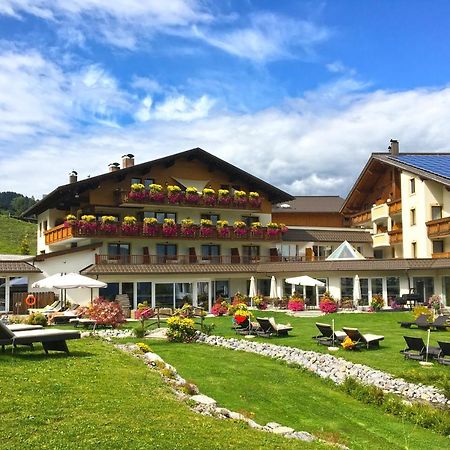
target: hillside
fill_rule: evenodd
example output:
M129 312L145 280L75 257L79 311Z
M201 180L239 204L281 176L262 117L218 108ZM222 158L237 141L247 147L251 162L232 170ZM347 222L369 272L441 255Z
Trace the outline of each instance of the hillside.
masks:
M37 225L32 223L25 222L0 214L0 254L21 254L21 244L25 236L28 235L30 254L36 254L36 237Z

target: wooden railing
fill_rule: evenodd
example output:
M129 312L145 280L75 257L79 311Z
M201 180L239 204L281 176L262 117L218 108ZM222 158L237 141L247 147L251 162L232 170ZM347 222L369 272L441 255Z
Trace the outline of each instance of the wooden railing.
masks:
M356 214L351 217L351 225L354 226L358 226L364 223L371 222L371 210L369 209L370 210L363 211L357 214Z
M437 259L450 258L450 252L442 252L438 253L432 253L432 258Z
M430 239L437 238L445 237L450 235L450 217L448 217L429 221L425 224L427 225L428 236Z
M168 256L156 255L101 255L97 254L95 258L96 264L101 265L136 265L147 264L151 265L192 264L204 265L213 264L256 264L274 262L298 262L306 260L303 256L293 257L284 257L276 255L266 256L225 255L213 256L189 255L172 255Z
M388 233L390 237L390 244L393 245L398 244L403 242L403 231L400 227L400 229L397 229L389 231Z
M154 238L168 240L174 239L181 240L222 240L233 241L237 240L266 241L276 242L281 240L282 232L276 232L266 227L261 227L258 231L249 230L235 231L232 227L227 227L219 231L215 226L208 229L203 229L198 226L193 227L191 231L187 232L178 224L174 229L170 230L164 229L162 225L150 226L140 223L130 226L125 226L119 223L115 224L103 225L99 223L90 223L83 225L60 225L45 232L45 241L47 245L62 241L71 238L89 238L98 237L105 238L109 237L120 238L142 238L149 239Z
M395 200L389 203L389 215L393 216L392 215L400 213L402 209L402 204L400 198L399 200Z

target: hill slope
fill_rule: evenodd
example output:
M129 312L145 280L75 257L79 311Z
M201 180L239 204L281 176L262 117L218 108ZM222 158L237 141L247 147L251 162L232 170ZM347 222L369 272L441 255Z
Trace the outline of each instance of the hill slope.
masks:
M30 254L36 254L36 237L37 225L32 223L24 222L4 215L0 215L0 254L21 254L21 244L26 235L28 235L28 239L30 251Z

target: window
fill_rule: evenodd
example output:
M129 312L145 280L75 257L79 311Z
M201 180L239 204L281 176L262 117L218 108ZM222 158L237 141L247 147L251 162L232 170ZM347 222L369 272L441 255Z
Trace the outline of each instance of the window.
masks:
M131 180L131 184L143 184L147 189L152 183L153 185L155 180L151 178L141 179L143 178L132 178Z
M242 216L242 220L249 228L253 222L259 222L259 217L255 216Z
M142 182L141 178L131 178L131 185L136 184L141 184L141 180Z
M400 278L398 277L387 277L386 280L387 286L387 290L388 304L393 301L400 297Z
M152 283L150 282L137 282L137 304L141 303L146 302L150 305L151 305L151 295Z
M442 240L435 240L437 241L433 241L433 253L443 253L444 251L444 241Z
M132 282L122 282L122 295L126 295L128 296L130 308L132 309L134 308L133 304L134 298L134 283Z
M374 259L383 259L383 250L381 249L375 249L374 252Z
M369 303L369 294L368 296L369 280L366 278L360 278L360 283L361 299L357 299L361 301L360 305L368 305Z
M126 263L129 262L130 248L130 244L118 243L108 243L107 252L108 260L118 260L122 263Z
M230 189L230 185L228 184L221 184L220 187L220 189L224 190L228 190Z
M175 283L175 308L181 308L185 303L193 304L193 283Z
M169 260L175 260L177 256L177 245L175 244L157 244L156 247L157 259L159 263L164 263Z
M219 298L217 297L228 298L229 296L229 281L227 280L216 280L214 284L215 299Z
M259 246L243 246L243 261L247 263L253 262L259 260L260 248Z
M318 289L319 298L321 298L328 290L328 278L318 278L316 279L324 283L324 286L318 286L317 291Z
M155 303L157 307L174 307L174 283L155 283Z
M372 296L377 295L383 295L383 279L381 278L372 278L371 280L371 284Z
M39 236L42 236L42 222L39 222Z
M411 256L412 258L416 258L417 256L417 246L416 242L412 242L411 245Z
M415 208L412 208L410 211L410 225L416 225L416 212Z
M143 214L143 218L156 218L158 222L159 223L163 223L165 218L172 219L176 222L176 213L168 212L159 212L145 211Z
M412 178L410 180L410 194L415 194L415 180L416 179Z
M353 293L354 279L351 277L344 277L346 278L341 278L341 299L348 298L353 299Z
M45 232L48 228L48 222L47 220L43 222L43 231Z
M330 255L332 255L331 254L333 250L331 246L315 245L313 245L313 251L316 258L320 259L324 259Z
M201 247L201 251L202 259L205 260L209 260L213 262L219 263L220 261L220 245L202 245Z
M116 297L119 293L119 283L114 283L108 282L108 283L107 287L99 289L99 296L104 298L107 300L114 301Z
M270 294L270 288L271 280L269 279L257 279L256 283L257 285L257 293L268 297ZM248 285L247 287L249 291L250 285L250 281L247 281Z
M217 225L217 221L220 220L220 216L217 214L201 214L201 219L207 220L211 220L211 221L214 226Z
M432 206L431 209L431 220L437 220L442 218L442 206L438 205L439 206Z

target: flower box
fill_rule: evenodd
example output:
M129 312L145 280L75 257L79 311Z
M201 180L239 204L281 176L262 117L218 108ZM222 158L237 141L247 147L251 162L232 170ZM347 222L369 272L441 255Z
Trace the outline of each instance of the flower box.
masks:
M138 235L139 233L139 226L136 224L127 224L123 223L121 226L121 230L123 234L130 235Z
M158 225L152 224L154 225L148 225L144 224L143 229L143 234L146 236L156 236L158 235L160 230L160 226Z

